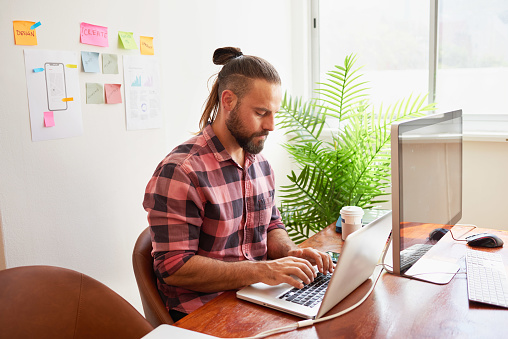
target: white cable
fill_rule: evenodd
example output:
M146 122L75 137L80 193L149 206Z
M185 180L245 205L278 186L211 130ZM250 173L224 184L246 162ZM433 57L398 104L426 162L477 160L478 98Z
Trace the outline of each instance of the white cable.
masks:
M245 339L255 339L264 338L271 335L294 330L296 329L314 325L314 324L322 322L336 318L345 314L353 310L362 304L370 295L373 291L384 269L385 268L381 268L372 286L365 296L359 301L355 304L348 308L338 313L325 317L314 320L310 319L300 321L294 324L289 325L262 332L254 336L250 337L242 338ZM382 264L378 264L377 266L382 266Z

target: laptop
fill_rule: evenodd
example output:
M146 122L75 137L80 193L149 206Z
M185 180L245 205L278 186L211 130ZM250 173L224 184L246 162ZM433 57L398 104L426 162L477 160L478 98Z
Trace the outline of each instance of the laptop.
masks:
M314 300L310 299L302 305L286 297L298 290L285 283L274 286L270 286L263 283L252 284L237 291L237 297L241 299L308 319L318 319L346 297L371 276L382 254L391 231L391 211L348 236L344 244L335 269L324 291L320 292L323 296L321 300Z

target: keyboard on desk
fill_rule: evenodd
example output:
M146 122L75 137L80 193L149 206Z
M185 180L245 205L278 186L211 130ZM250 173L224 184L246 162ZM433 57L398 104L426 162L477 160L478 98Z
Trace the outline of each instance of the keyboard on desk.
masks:
M306 285L301 289L294 288L288 291L278 298L281 299L299 304L304 306L311 307L311 308L317 305L323 298L331 278L332 274L328 273L327 275L318 272L316 278L310 284Z
M400 256L400 271L403 272L410 268L410 267L424 255L428 252L433 245L429 244L415 244L401 251Z
M466 248L466 260L467 280L468 294L469 300L508 308L508 279L505 267L503 263L501 255L497 253L492 253L479 250L475 250Z

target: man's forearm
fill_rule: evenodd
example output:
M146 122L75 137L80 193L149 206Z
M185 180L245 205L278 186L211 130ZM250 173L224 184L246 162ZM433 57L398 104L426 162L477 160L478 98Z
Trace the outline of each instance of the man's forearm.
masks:
M289 237L287 233L284 229L276 229L269 232L267 236L267 250L268 258L272 259L276 259L286 257L289 251L298 248L294 243Z
M259 281L259 275L257 271L260 267L261 262L248 261L230 262L226 262L206 257L195 255L184 264L179 270L169 277L164 279L167 284L175 286L179 286L190 290L202 292L216 292L240 288L254 283Z

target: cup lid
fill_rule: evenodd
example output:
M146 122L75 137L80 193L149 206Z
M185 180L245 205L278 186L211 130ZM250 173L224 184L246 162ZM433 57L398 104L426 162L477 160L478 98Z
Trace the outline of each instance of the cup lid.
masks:
M341 215L346 214L363 215L364 213L362 208L357 206L343 206L340 212Z

